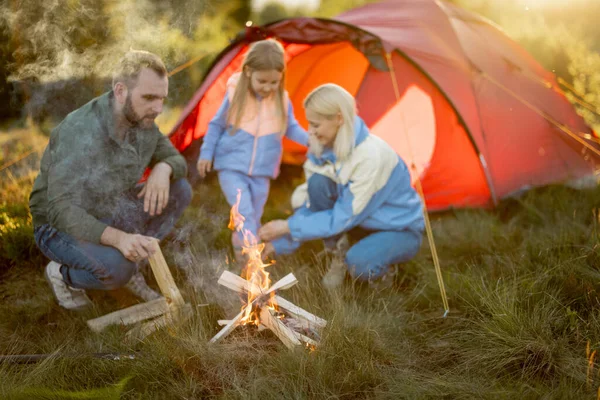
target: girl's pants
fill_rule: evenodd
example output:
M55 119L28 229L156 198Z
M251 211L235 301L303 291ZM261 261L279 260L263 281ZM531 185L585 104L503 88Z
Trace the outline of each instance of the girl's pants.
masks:
M237 202L238 189L241 194L238 210L241 215L245 218L244 223L244 230L246 230L248 235L248 240L252 241L259 242L257 232L261 225L261 219L268 196L270 187L270 178L266 177L252 177L236 171L222 170L218 172L219 183L229 205L232 206ZM244 237L243 232L232 232L232 243L235 250L239 251L244 243Z

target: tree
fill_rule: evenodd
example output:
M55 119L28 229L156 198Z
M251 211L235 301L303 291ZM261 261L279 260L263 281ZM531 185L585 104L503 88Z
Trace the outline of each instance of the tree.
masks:
M272 2L265 5L259 12L257 17L259 25L263 25L283 19L289 17L288 11L283 5L279 3Z

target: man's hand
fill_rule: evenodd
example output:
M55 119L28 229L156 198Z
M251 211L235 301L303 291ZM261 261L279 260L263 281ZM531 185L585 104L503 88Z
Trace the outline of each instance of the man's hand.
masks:
M143 188L137 196L139 198L144 197L144 212L149 212L150 216L160 215L168 203L170 184L170 176L173 168L168 164L163 162L160 162L154 166Z
M117 248L125 257L131 261L136 262L146 259L154 253L159 239L138 234L125 234L124 239L119 244Z
M208 173L211 172L212 168L212 164L211 160L199 159L197 163L197 169L199 174L201 178L205 178Z
M261 240L269 242L290 233L289 225L287 220L274 220L269 222L263 226L259 229L258 234Z
M108 245L114 247L120 251L124 256L124 257L133 262L138 262L149 257L150 255L154 254L158 244L158 239L151 237L138 234L130 234L109 226L104 231L101 237L101 244Z

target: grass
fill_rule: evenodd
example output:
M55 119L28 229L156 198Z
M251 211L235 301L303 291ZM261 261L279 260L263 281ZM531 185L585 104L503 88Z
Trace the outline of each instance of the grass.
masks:
M597 363L589 363L585 348L589 342L590 352L600 347L600 260L597 247L600 189L578 191L556 185L531 191L517 200L505 200L495 210L455 210L431 216L451 310L447 318L442 318L443 308L427 242L417 257L402 268L393 288L378 293L348 280L340 293L327 293L319 283L325 266L315 255L321 244L311 243L292 256L281 257L271 271L276 279L293 270L300 283L285 294L292 302L330 321L317 351L289 351L270 333L238 328L227 340L212 346L207 341L218 331L217 320L231 315L212 301L225 290L199 290L216 286L217 272L225 267L229 253L228 208L214 178L196 188L193 202L163 250L185 298L193 304L193 318L186 324L156 333L143 342L128 345L123 341L125 329L116 326L96 335L86 327L86 320L139 302L125 290L89 293L96 306L80 314L58 308L42 276L46 261L33 244L26 203L34 173L22 171L9 180L2 176L0 208L0 354L53 354L44 361L29 365L0 363L0 399L104 398L143 399L237 398L288 399L321 398L444 399L574 399L595 398L600 382ZM296 169L286 169L272 189L264 219L284 216L290 212L287 198L300 178ZM93 352L134 353L136 358L115 361L92 357ZM231 305L239 308L239 300L232 294Z

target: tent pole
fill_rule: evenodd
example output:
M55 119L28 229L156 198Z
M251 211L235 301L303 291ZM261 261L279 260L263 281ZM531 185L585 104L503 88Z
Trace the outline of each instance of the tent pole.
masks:
M445 312L443 316L446 317L449 312L449 306L444 283L439 260L429 217L422 185L414 162L414 158L408 135L406 129L403 129L407 142L409 151L410 163L410 168L414 170L416 179L415 185L421 199L423 207L423 212L429 244L430 246L435 269ZM395 91L396 101L400 101L400 94L396 78L392 60L392 54L386 51L386 57L394 90ZM403 121L403 128L404 126L404 119Z

